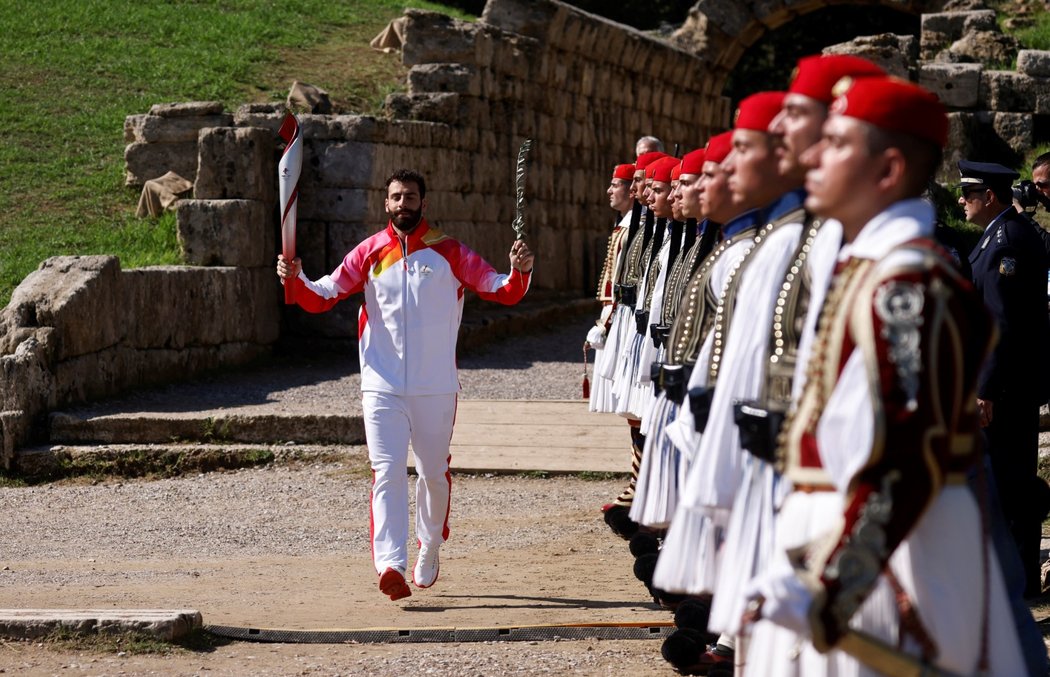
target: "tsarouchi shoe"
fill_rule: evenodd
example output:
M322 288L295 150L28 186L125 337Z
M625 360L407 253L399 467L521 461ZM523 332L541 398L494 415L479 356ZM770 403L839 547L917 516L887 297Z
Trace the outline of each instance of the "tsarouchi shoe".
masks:
M413 572L413 580L415 585L420 588L427 588L433 585L438 578L440 566L439 561L439 545L421 545L418 557Z
M411 596L411 590L406 582L402 571L393 567L388 567L381 575L379 581L379 589L393 601Z

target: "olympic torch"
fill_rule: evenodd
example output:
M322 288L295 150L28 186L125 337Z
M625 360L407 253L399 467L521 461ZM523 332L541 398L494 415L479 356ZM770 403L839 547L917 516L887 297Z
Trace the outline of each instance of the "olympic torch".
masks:
M286 261L291 262L295 257L295 249L297 218L298 188L302 162L302 140L299 122L293 113L287 112L278 133L286 144L278 165L279 192L281 209L281 223L282 253ZM284 284L285 304L294 304L294 289L292 284Z

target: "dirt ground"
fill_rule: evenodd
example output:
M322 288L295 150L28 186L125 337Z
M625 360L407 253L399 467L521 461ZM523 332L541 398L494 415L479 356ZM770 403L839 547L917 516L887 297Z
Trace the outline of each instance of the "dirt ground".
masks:
M654 605L631 571L632 559L625 542L609 534L596 508L617 489L623 480L590 481L567 478L464 477L454 479L453 535L442 551L442 569L437 585L394 603L379 592L367 547L367 514L333 518L353 532L345 545L329 549L305 546L302 555L268 555L246 548L221 547L222 556L208 556L210 539L201 537L201 556L168 556L186 548L166 546L173 533L157 533L157 557L141 557L142 549L129 544L127 557L111 544L76 557L60 544L37 549L34 560L6 560L0 579L0 608L198 609L207 625L285 629L460 628L569 623L668 623L671 613ZM471 675L520 674L638 675L671 673L660 657L660 639L438 644L268 644L219 640L202 646L143 654L112 648L10 641L0 645L0 667L4 674L176 675L399 674ZM278 496L289 494L278 487L287 483L319 483L320 473L341 472L318 468L307 470L255 470L233 475L250 484L261 475ZM93 487L53 487L50 497L34 497L31 502L70 508L67 490L75 494L79 511L104 510ZM130 516L109 523L110 532L154 531L152 523ZM308 502L287 506L312 523L304 528L330 528ZM236 496L230 498L234 518L246 520ZM350 478L352 494L367 486L367 480ZM136 481L120 488L126 492L150 484ZM190 479L164 480L176 487Z

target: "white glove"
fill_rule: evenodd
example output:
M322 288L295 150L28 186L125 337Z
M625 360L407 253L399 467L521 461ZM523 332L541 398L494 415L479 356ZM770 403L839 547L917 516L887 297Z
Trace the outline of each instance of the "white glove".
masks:
M780 570L768 571L765 575L751 581L747 589L748 599L762 599L761 617L796 633L805 639L812 635L808 615L813 600L811 591L803 584L793 572Z
M604 347L606 337L606 333L602 327L595 325L587 332L586 342L596 349L600 349Z

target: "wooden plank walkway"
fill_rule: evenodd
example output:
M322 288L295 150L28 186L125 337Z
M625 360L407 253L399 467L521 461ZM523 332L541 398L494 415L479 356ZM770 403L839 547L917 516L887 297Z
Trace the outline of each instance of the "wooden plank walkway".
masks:
M453 471L487 472L540 471L555 473L601 472L626 473L630 468L630 440L626 419L615 415L588 412L586 401L459 400L451 450Z

